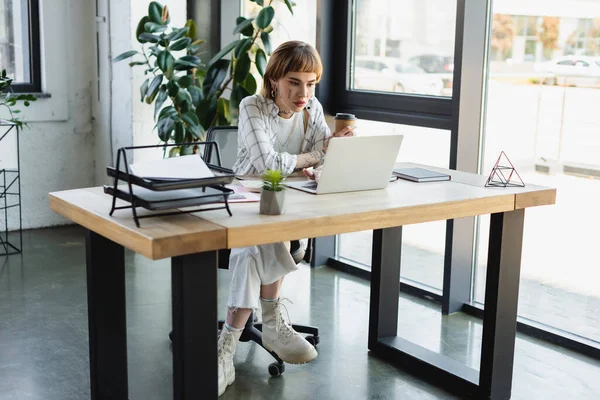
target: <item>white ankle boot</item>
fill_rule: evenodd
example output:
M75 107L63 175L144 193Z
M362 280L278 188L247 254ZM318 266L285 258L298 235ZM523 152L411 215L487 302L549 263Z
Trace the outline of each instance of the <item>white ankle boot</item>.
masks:
M218 395L220 396L225 392L226 388L234 382L235 378L235 371L233 361L233 357L236 347L237 342L241 333L230 332L227 328L223 327L218 340Z
M318 354L316 350L302 335L298 334L284 318L282 311L282 306L280 300L269 302L261 299L262 315L262 341L263 345L267 350L275 352L284 362L292 364L300 364L307 363L315 359Z

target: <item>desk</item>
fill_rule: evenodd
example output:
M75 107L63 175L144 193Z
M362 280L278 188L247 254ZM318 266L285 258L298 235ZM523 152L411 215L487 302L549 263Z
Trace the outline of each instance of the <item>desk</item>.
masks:
M112 218L108 216L111 198L98 187L50 193L50 205L53 210L86 228L90 365L92 399L128 399L126 340L124 246L151 259L172 258L173 322L173 369L174 399L217 398L217 335L216 250L374 229L369 338L369 349L380 356L401 361L407 367L418 366L423 378L436 383L441 379L452 384L456 391L481 398L510 399L512 377L524 208L555 203L556 190L531 185L521 188L483 188L486 177L435 168L453 175L450 182L415 183L401 180L393 183L385 190L316 196L293 190L286 195L286 214L279 216L258 215L258 203L231 204L233 218L221 210L146 219L140 228L136 228L128 210L117 211ZM407 341L397 336L402 225L472 216L492 213L491 220L481 367L479 372ZM402 163L401 167L416 166Z

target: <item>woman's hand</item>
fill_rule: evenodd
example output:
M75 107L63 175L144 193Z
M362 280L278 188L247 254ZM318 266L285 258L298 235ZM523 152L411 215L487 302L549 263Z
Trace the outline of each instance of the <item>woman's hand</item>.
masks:
M355 136L354 130L356 129L356 125L351 125L345 127L338 131L333 133L333 135L326 139L324 146L324 150L327 151L328 145L330 140L335 137L351 137Z
M318 183L321 172L321 168L317 168L311 168L303 169L303 174L311 180L317 181Z

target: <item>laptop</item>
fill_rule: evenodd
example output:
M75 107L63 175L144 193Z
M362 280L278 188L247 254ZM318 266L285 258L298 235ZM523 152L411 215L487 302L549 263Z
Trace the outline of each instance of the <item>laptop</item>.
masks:
M385 189L390 181L403 138L403 135L386 135L380 136L337 138L332 138L329 143L327 152L318 183L314 181L297 181L284 183L288 187L314 194L325 194L358 191L381 189Z

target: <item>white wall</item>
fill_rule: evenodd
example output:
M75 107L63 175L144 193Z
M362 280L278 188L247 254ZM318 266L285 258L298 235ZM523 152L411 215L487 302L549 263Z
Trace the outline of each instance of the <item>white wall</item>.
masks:
M22 107L24 116L29 123L29 128L21 132L20 139L22 213L23 228L43 227L66 222L51 211L48 205L48 192L94 185L94 138L91 121L91 72L94 68L94 56L91 44L93 40L93 18L93 0L40 0L43 92L49 93L52 98L40 99L28 108ZM12 228L14 219L8 218Z

